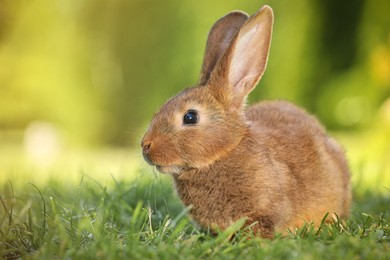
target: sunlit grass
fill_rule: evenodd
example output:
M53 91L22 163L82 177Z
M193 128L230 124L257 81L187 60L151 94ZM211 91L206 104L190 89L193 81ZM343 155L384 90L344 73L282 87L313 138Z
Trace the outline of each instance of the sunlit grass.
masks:
M28 181L40 185L44 185L51 179L61 182L74 185L79 181L82 175L89 175L103 183L109 182L113 178L131 180L139 169L146 166L142 159L142 157L137 150L125 149L105 149L87 150L83 149L77 150L64 150L52 161L45 163L41 163L41 160L36 161L28 155L22 146L8 145L0 147L0 185L6 183L10 180L15 183L24 182Z
M344 222L336 221L332 224L324 224L319 228L309 224L292 232L286 236L277 235L274 240L255 238L246 230L238 231L244 222L240 221L228 229L214 236L207 231L197 229L187 217L187 209L183 208L174 193L169 178L140 171L132 181L112 178L110 183L104 185L98 180L82 174L77 185L65 185L52 179L44 185L6 183L2 185L0 209L0 250L2 257L11 259L26 255L35 259L56 257L113 259L121 257L157 259L166 258L219 258L230 259L259 257L269 259L277 257L302 259L360 257L366 258L383 257L390 253L390 224L389 197L367 193L365 197L360 197L354 204L351 218Z
M345 148L348 161L350 165L352 176L352 181L355 192L361 194L367 191L380 194L388 194L390 187L390 127L389 122L385 123L377 122L374 126L362 132L345 132L336 136L341 142Z

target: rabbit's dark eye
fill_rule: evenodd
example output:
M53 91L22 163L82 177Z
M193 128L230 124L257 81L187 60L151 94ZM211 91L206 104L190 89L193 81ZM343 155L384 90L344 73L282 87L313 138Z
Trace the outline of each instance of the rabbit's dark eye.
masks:
M183 120L183 124L188 125L194 124L198 123L199 117L197 112L193 110L191 110L187 111L184 115Z

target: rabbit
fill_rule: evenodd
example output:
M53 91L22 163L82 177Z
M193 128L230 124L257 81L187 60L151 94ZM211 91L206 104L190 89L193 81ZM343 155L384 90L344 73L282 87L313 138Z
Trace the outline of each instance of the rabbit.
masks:
M173 175L175 189L185 206L191 206L189 213L192 219L202 227L214 231L223 230L241 218L246 218L245 226L261 237L272 238L276 232L281 232L301 226L306 223L313 223L319 226L328 212L327 221L331 221L332 217L348 217L351 198L350 176L348 164L341 146L328 135L315 117L287 101L266 101L247 107L246 102L247 96L256 86L263 74L267 63L273 27L273 10L268 6L264 6L251 17L241 11L234 11L224 16L215 23L209 33L206 45L205 54L198 84L184 90L167 101L154 116L141 142L142 153L145 160L159 171Z

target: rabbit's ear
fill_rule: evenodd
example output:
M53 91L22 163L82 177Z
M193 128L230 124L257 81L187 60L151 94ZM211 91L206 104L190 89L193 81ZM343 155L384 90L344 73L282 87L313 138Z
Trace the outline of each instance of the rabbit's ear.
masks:
M228 14L221 18L214 24L209 33L206 46L205 54L201 71L199 85L205 85L209 78L211 73L220 57L223 55L240 28L246 21L249 17L246 13L239 11L235 11Z
M266 67L272 34L273 20L273 10L268 6L264 6L244 24L234 39L229 47L219 61L210 78L209 85L216 91L217 96L222 97L224 101L229 102L229 105L234 105L241 106L241 105L251 90L253 90L263 74Z

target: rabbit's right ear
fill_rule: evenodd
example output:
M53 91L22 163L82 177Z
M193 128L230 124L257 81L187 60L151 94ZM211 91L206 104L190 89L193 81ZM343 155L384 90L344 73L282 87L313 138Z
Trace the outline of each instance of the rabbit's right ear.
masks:
M246 100L247 95L254 89L262 76L265 70L268 58L272 34L273 22L273 10L268 6L263 6L260 10L247 20L235 37L228 48L218 61L210 76L208 85L218 99L233 109L242 107Z
M235 11L228 14L221 18L214 24L209 33L206 46L205 54L202 67L200 78L199 85L205 85L209 78L211 73L220 57L224 54L226 50L230 45L233 39L242 26L247 20L249 17L246 13L239 11Z

